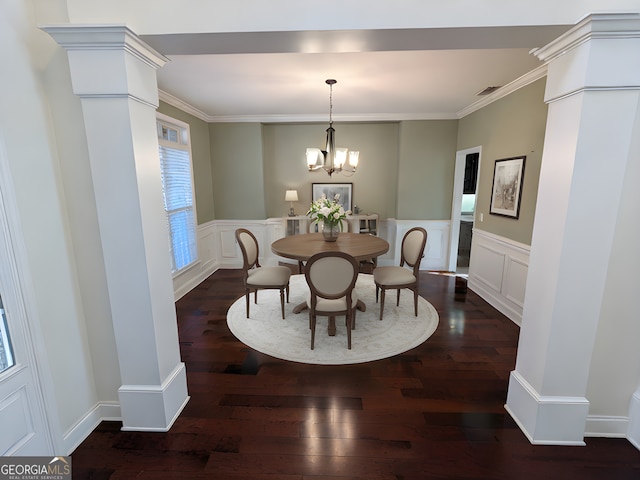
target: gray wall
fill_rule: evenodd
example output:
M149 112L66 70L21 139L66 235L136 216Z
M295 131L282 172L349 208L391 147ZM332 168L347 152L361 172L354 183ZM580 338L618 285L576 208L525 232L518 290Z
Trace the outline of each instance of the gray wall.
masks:
M478 195L476 203L476 227L530 246L531 241L547 114L547 106L544 102L545 79L541 79L459 120L458 137L458 149L461 150L482 145L481 169L477 191ZM519 220L489 214L491 193L495 160L522 155L526 155L521 204ZM479 213L483 213L484 221L479 223Z
M206 123L167 104L161 103L161 112L187 122L191 125L196 196L199 224L214 219L261 219L287 215L289 206L283 199L286 189L298 189L299 201L294 206L297 214L305 214L310 202L312 183L346 182L353 184L354 202L366 213L378 213L381 217L414 220L445 220L450 218L456 150L482 146L482 158L478 190L476 226L486 231L529 245L531 239L547 111L543 98L545 81L541 79L459 120L446 120L335 124L337 145L360 151L360 164L355 175L334 174L331 178L324 171L308 172L304 152L307 147L322 147L327 123L273 124L245 123ZM527 155L519 220L488 214L495 159ZM483 213L484 221L479 223L479 213Z
M447 121L402 121L400 138L398 182L398 200L397 219L434 220L450 219L454 175L456 143L458 123L457 119Z
M257 123L215 123L209 125L213 182L213 191L216 219L266 219L261 129L261 125Z
M294 206L297 214L304 214L310 205L312 183L353 183L353 202L365 213L377 213L383 218L420 219L447 219L450 213L456 143L457 121L426 121L335 124L337 145L360 151L360 164L355 175L334 174L331 178L324 171L308 172L304 155L306 147L323 147L327 124L308 123L304 124L210 124L209 129L211 142L215 211L217 219L257 219L287 215L289 205L283 200L286 189L298 189L299 201Z
M394 217L396 213L398 148L398 123L382 123L354 124L333 124L336 131L336 146L360 151L360 161L357 172L353 175L334 174L330 177L324 170L309 172L306 163L305 152L307 147L322 148L325 141L327 124L267 124L263 126L264 140L265 188L267 203L267 217L287 215L289 204L284 202L285 189L298 189L299 201L296 205L296 213L303 214L308 210L311 199L312 183L353 183L353 202L366 212L377 213L383 218Z

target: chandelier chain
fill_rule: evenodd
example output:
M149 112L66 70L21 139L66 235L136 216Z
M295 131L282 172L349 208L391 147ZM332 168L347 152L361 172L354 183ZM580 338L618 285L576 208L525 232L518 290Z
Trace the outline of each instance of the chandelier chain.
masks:
M332 109L333 105L332 98L332 93L333 85L334 84L330 83L330 110L329 114L330 126L332 123Z

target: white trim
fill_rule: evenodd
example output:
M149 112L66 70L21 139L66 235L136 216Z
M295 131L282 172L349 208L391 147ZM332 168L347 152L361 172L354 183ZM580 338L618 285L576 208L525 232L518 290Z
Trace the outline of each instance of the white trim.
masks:
M524 300L524 290L528 269L530 250L530 246L478 229L474 227L472 242L468 282L468 287L515 323L521 326Z
M99 402L90 410L63 435L64 447L63 451L68 455L76 449L93 431L102 421L121 421L120 407L118 402Z
M464 183L464 175L466 156L473 153L479 153L478 166L476 184L479 179L482 156L482 147L478 146L462 150L456 151L454 179L452 203L451 220L449 244L449 258L447 270L455 273L457 266L457 259L459 240L461 213L461 207Z
M165 432L169 430L190 399L187 393L186 371L184 363L180 362L160 385L121 385L118 390L123 426L122 431L148 431Z
M176 97L164 91L159 89L158 92L160 100L179 109L184 112L189 114L205 122L211 122L210 117L200 110L196 108Z
M574 49L593 38L606 38L610 39L621 38L639 38L638 23L640 19L640 13L636 12L620 13L596 13L587 15L571 29L545 46L531 51L539 59L547 63L560 56L564 55L569 51Z
M158 90L160 100L181 110L207 123L307 123L326 122L327 118L326 114L307 114L297 115L293 114L283 115L274 114L217 116L209 115L180 99L162 90ZM333 114L333 120L339 122L365 122L380 121L397 122L415 120L454 120L459 118L457 114L440 113L407 114L399 113L363 113L359 114Z
M507 401L505 408L532 444L545 445L572 445L585 446L583 438L586 420L589 408L589 401L583 397L542 396L516 371L512 371L510 376Z
M146 64L156 69L161 67L170 60L152 48L138 37L131 29L124 25L46 25L39 28L48 33L57 43L68 51L81 50L114 50L119 51L124 50Z
M628 417L610 416L600 416L590 415L587 418L584 436L589 437L626 438L626 433L629 425L629 421Z
M547 74L547 65L545 64L540 66L502 87L496 90L492 93L486 96L457 112L457 118L460 119L474 112L479 110L496 101L546 76Z
M343 122L361 122L382 121L395 122L425 120L455 120L460 119L546 76L548 66L544 64L525 74L490 94L485 96L473 103L453 114L449 113L427 113L417 114L395 113L367 113L344 115L333 115L334 121ZM289 123L294 122L305 123L326 121L326 114L316 115L278 115L274 114L268 115L253 115L213 116L205 113L182 100L162 90L158 90L160 100L198 118L206 123Z
M4 229L7 243L10 250L6 252L9 258L9 269L5 268L0 269L0 273L9 283L15 287L11 293L14 297L19 309L12 318L12 323L20 325L24 339L25 355L28 360L35 392L34 405L36 410L33 414L38 415L44 430L42 434L51 454L61 450L61 434L58 423L53 421L48 410L58 411L55 392L44 342L39 324L39 318L37 304L33 296L34 289L29 274L29 263L21 228L20 216L16 202L16 195L4 143L0 137L0 228Z
M628 440L640 451L640 388L639 386L632 396L630 403L629 414L629 423L626 435Z

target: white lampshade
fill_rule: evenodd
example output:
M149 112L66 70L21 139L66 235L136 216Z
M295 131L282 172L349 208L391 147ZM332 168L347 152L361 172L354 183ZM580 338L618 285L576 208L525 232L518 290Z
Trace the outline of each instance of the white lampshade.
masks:
M285 201L292 202L296 202L298 201L298 197L297 190L287 190L285 194Z
M359 151L349 151L349 163L354 169L357 167L359 158Z
M310 170L314 167L318 166L319 159L322 154L322 152L317 148L307 148L306 151L307 164Z
M335 154L334 167L338 170L342 168L346 161L348 149L343 147L339 147L335 149Z

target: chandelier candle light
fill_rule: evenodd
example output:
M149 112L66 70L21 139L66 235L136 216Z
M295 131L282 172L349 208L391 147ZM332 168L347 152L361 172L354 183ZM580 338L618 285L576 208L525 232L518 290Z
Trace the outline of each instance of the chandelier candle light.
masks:
M334 79L328 79L324 82L330 86L330 93L329 128L327 129L326 144L324 150L316 148L306 148L307 163L309 171L314 171L322 168L331 176L334 172L338 173L342 172L351 174L355 173L359 159L359 151L350 151L346 148L341 147L335 148L335 129L333 128L332 111L332 86L338 82Z

